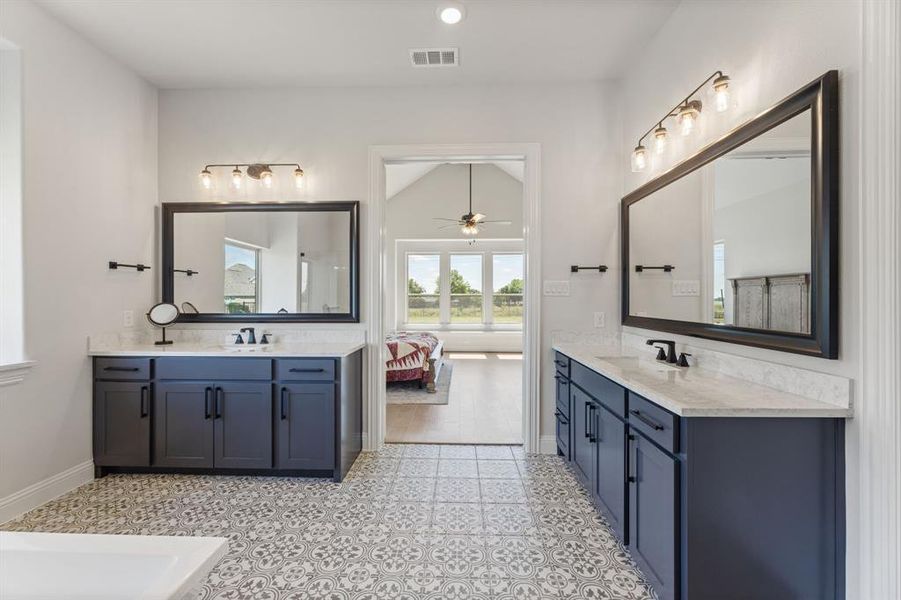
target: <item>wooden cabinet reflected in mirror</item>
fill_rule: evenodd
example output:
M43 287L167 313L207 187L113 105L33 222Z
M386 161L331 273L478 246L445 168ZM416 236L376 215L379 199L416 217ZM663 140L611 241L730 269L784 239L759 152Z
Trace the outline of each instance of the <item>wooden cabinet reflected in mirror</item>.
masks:
M359 204L355 202L331 202L327 203L167 203L163 205L163 298L176 304L189 302L197 308L197 314L182 314L180 321L211 322L224 321L359 322Z
M623 250L623 324L831 358L837 358L838 109L836 72L831 72L622 199Z

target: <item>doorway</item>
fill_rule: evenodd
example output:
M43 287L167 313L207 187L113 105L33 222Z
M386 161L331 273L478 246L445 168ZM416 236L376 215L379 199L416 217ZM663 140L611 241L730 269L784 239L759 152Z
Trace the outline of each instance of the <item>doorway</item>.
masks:
M539 146L535 144L478 144L446 146L382 146L370 148L370 195L368 232L370 303L368 315L369 352L367 446L374 450L387 440L443 443L522 443L525 451L538 452L539 328L540 303L539 286L540 238L537 224L539 212ZM437 249L434 239L415 239L427 236L390 237L388 224L389 206L387 170L394 165L412 165L411 171L427 171L446 164L450 169L494 163L521 169L521 202L515 219L489 215L485 220L514 221L518 237L485 234L476 235L476 243L457 248L461 240L445 239ZM433 409L422 406L400 408L408 414L392 420L392 435L388 437L387 363L393 356L385 335L399 330L398 325L413 324L423 318L434 322L412 330L435 333L448 347L443 353L454 374L448 379L460 402ZM410 255L431 257L433 271L439 275L467 271L467 290L455 290L449 283L427 286L431 277L420 274L416 287L401 292L409 283ZM509 306L517 302L515 285L497 284L489 274L496 268L503 270L510 254L520 256L522 276L521 309ZM418 439L398 439L405 428L409 434L410 419L419 418L421 423L429 423L428 412L439 413L441 408L448 419L441 428L419 428ZM499 339L486 341L494 333L514 337L516 326L505 328L502 322L520 309L519 343L512 348ZM465 197L450 205L439 205L429 211L433 218L451 218L467 209ZM508 405L473 402L473 386L485 389L484 398L501 391ZM492 412L507 415L492 428L474 426L480 412L488 417ZM497 387L477 384L490 381L493 375ZM486 336L474 342L476 333ZM428 253L422 245L432 245ZM511 398L518 408L509 406Z

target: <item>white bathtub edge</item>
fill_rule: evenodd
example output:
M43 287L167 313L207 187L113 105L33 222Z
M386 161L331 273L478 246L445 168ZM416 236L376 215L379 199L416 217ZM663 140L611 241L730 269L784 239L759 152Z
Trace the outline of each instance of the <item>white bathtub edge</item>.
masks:
M0 499L0 526L48 502L93 480L94 476L94 465L92 460L88 460Z

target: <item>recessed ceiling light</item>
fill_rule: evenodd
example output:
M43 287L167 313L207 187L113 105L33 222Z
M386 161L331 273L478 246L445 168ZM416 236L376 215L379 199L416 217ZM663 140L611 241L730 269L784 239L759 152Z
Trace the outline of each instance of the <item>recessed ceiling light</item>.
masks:
M450 3L439 7L437 13L441 21L447 24L457 24L464 18L465 14L463 6L457 3Z

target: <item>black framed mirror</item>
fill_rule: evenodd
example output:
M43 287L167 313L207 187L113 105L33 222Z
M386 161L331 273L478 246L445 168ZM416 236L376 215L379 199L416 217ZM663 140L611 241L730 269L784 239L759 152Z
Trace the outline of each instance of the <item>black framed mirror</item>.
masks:
M622 254L622 321L624 325L827 358L838 358L839 148L838 72L831 71L624 197L621 202Z
M179 313L178 322L359 322L359 202L196 203L162 203L162 301L178 305L191 305L195 311Z

